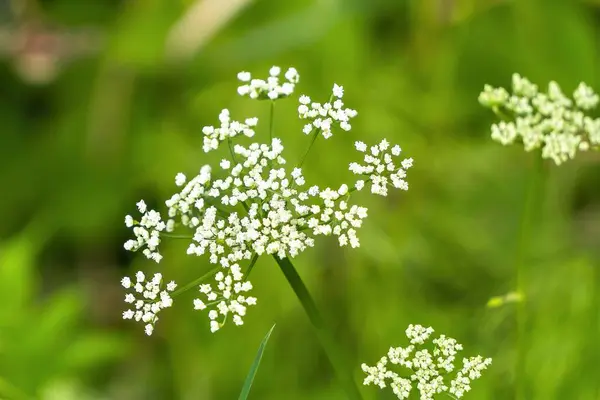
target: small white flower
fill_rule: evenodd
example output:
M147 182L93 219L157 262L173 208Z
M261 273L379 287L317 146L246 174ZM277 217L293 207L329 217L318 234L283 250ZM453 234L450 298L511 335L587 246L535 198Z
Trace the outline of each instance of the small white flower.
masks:
M333 95L338 98L341 99L343 96L344 92L343 87L336 84L334 84L333 89Z
M123 277L121 281L122 286L127 289L131 287L132 284L130 278L128 277Z
M132 217L129 215L128 214L125 218L125 223L126 227L130 228L131 227L134 225L134 221Z
M146 212L147 208L146 203L145 204L144 200L140 200L136 205L140 213L144 214Z
M269 71L269 75L273 77L278 77L281 72L281 68L277 66L273 66Z
M220 162L220 166L221 168L226 170L229 169L231 164L229 160L224 159Z
M356 150L360 151L361 152L366 152L367 148L367 146L364 142L358 141L356 143L355 141L355 146Z
M151 324L147 324L145 327L145 332L148 336L152 335L154 328L155 327Z
M239 72L237 76L238 80L242 81L243 82L247 82L251 80L251 74L248 72Z
M185 184L186 180L186 176L182 173L178 173L175 178L175 182L176 186L182 186Z

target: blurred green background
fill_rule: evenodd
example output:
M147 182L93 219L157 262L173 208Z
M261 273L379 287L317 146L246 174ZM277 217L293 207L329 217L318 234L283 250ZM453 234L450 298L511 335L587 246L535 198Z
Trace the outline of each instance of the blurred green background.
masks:
M525 239L520 238L521 217L534 157L519 146L502 148L488 137L493 114L478 105L477 96L485 83L508 86L512 72L519 72L541 86L554 78L570 93L581 80L600 90L600 1L415 0L96 0L0 0L0 378L1 399L236 399L260 341L272 324L277 323L250 396L255 399L344 399L300 305L273 260L263 257L252 274L258 302L239 329L231 324L217 334L210 334L206 315L192 311L192 292L176 300L174 307L164 312L152 338L144 336L142 326L120 319L125 305L119 279L140 269L185 283L208 269L208 260L187 258L182 243L165 244L160 266L122 249L129 234L122 220L140 198L157 205L174 191L173 176L180 171L191 175L207 160L201 149L201 127L214 124L221 108L230 107L233 116L259 116L265 129L269 105L237 97L235 73L245 70L264 77L271 65L296 66L302 78L296 92L326 99L334 82L346 87L345 103L359 112L351 131L318 143L305 165L307 181L336 185L349 179L347 168L355 139L372 143L386 136L416 160L409 174L410 190L386 198L356 197L369 208L369 218L360 233L362 246L357 250L339 249L334 239L320 241L296 260L298 269L355 366L357 380L362 380L360 362L375 363L390 345L404 345L404 330L409 323L427 324L465 344L465 355L493 356L493 366L466 397L473 399L515 399L515 303L487 308L488 299L515 291L515 250L522 239L526 269L526 361L520 372L529 399L600 399L600 154L586 153L562 166L545 165L543 196L535 207L533 226ZM292 99L276 103L276 134L283 138L289 161L299 158L307 143L295 114L297 103ZM393 394L364 387L365 398L391 399Z

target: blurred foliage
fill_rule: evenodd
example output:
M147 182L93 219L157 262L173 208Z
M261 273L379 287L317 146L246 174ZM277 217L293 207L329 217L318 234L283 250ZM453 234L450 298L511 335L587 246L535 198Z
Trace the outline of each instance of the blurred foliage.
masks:
M298 259L297 266L356 366L356 379L361 379L359 366L399 342L408 323L428 324L464 343L468 352L494 357L494 365L468 396L475 399L513 399L515 375L515 301L487 308L488 300L515 292L514 255L533 156L517 148L503 148L488 139L492 115L478 106L477 96L484 84L505 85L516 70L542 86L552 78L571 91L581 79L600 89L600 2L593 0L403 0L255 0L219 29L187 62L174 63L164 57L169 29L197 2L190 0L107 0L99 2L0 0L0 81L0 181L3 192L0 203L0 399L235 399L264 332L278 322L249 397L259 399L324 399L343 398L299 304L272 260L263 259L252 273L259 303L239 330L231 326L216 335L209 334L205 317L191 310L192 295L180 298L161 320L153 337L144 337L141 327L120 321L123 294L117 285L121 276L134 270L159 271L183 283L201 275L208 261L187 258L179 243L165 245L165 260L158 267L122 251L128 234L122 220L141 196L157 205L173 190L173 176L180 171L193 173L208 159L201 151L201 126L213 124L221 108L229 107L235 115L268 117L268 106L235 97L235 74L242 69L263 75L271 65L295 66L301 74L299 92L325 98L333 82L345 85L347 104L360 112L352 131L319 143L306 164L306 178L332 184L346 178L354 140L375 141L385 136L415 159L408 192L381 199L363 198L371 216L361 232L362 247L354 251L340 250L334 241L324 241ZM527 362L523 369L528 399L600 399L600 156L590 153L559 168L547 164L544 193L526 249ZM307 141L295 116L294 101L277 103L275 127L285 144L289 160L301 154ZM367 388L365 398L392 398L372 388Z

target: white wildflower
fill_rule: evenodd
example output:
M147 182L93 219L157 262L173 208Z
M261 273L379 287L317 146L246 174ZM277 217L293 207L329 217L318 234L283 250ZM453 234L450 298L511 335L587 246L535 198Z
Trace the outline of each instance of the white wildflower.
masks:
M299 80L299 75L295 68L289 68L284 75L285 81L280 82L279 78L281 71L281 67L273 66L269 71L269 76L266 80L258 79L251 79L251 74L247 72L239 72L238 79L245 84L238 87L238 94L249 97L253 99L266 99L275 100L281 98L289 97L293 93L295 86Z
M343 95L343 87L334 84L332 98L337 98L333 103L330 101L323 104L311 101L310 96L302 95L299 100L298 112L300 119L309 121L303 128L304 134L309 134L316 128L326 140L333 135L332 130L334 127L338 127L345 131L351 130L350 120L358 114L355 110L348 108L343 108L344 104L341 99Z
M408 184L405 179L407 169L412 166L412 159L403 159L398 166L395 159L400 156L400 146L393 146L388 153L390 145L384 138L379 144L368 149L366 144L362 142L355 142L355 148L360 152L365 153L363 160L364 164L354 162L349 165L349 170L355 174L368 177L368 179L371 183L371 193L387 197L389 185L402 190L408 190ZM364 185L364 181L360 180L354 185L359 191Z
M175 182L176 186L182 186L185 184L186 180L186 176L182 173L178 173L175 178Z
M249 296L252 286L242 271L242 266L249 265L247 272L261 255L270 255L280 258L292 258L313 247L317 236L336 236L339 246L360 247L358 232L368 214L367 208L350 201L353 192L362 190L369 182L373 193L387 192L388 185L407 190L405 170L412 166L412 159L397 160L401 147L391 145L385 140L369 149L366 144L357 141L356 148L365 154L365 166L351 164L351 170L364 176L353 184L342 183L333 187L308 186L301 167L290 167L283 155L284 146L279 138L273 138L269 144L253 143L246 146L232 141L241 135L253 136L257 118L248 118L242 123L231 120L229 111L223 110L219 116L220 127L204 127L204 151L215 150L226 139L231 158L220 160L214 174L210 165L203 165L196 176L176 175L175 180L178 189L165 203L167 209L165 219L156 211L148 209L142 200L137 205L142 215L140 222L127 215L124 223L134 231L135 239L125 242L125 248L131 251L142 250L145 256L158 262L162 257L157 251L164 233L176 232L178 237L188 237L187 254L191 256L206 256L209 262L219 266L209 281L199 286L200 296L193 300L193 309L206 311L211 332L217 332L227 320L239 325L243 325L248 307L256 304L256 298ZM343 87L336 85L332 88L335 101L317 105L307 96L300 96L300 106L310 122L305 129L329 137L334 126L349 129L349 119L356 115L355 111L342 108ZM238 79L246 83L244 92L254 98L279 98L291 94L290 86L298 82L298 72L291 68L283 74L287 81L279 86L282 70L274 66L269 72L270 77L261 83L246 72L238 73ZM126 302L134 305L141 304L137 298L144 292L145 275L141 272L136 275L136 282L125 279L120 284L138 294L127 293ZM404 381L398 377L390 384L395 392L404 393L407 389ZM155 327L149 314L145 319L150 334ZM122 316L135 319L137 311L128 310ZM176 283L172 282L166 285L168 293L176 288ZM172 303L166 297L163 308Z
M552 160L559 165L575 157L578 151L584 151L600 146L600 118L594 119L584 113L596 107L600 99L593 89L581 82L573 94L573 101L567 97L556 82L550 82L546 93L540 92L537 86L515 73L512 79L512 95L502 88L496 88L486 85L478 98L481 104L491 109L506 120L491 126L491 138L504 145L512 144L518 141L522 142L526 151L541 149L542 158Z
M139 271L136 274L136 284L132 287L132 280L128 277L124 277L121 282L126 289L134 289L125 295L125 302L135 307L124 311L122 315L124 319L131 319L145 324L145 331L147 335L151 335L155 325L158 320L158 314L162 309L171 307L173 302L170 294L176 287L175 283L171 282L163 289L163 282L161 273L156 273L151 280L147 281L143 272Z
M218 148L221 142L228 139L231 139L237 136L242 135L249 137L253 137L255 133L254 128L258 122L257 118L252 118L246 119L244 123L230 120L230 112L226 109L223 109L219 115L219 119L221 124L219 127L205 126L202 130L204 137L203 148L204 152L209 152Z
M142 253L149 259L151 259L158 263L163 257L157 250L160 243L160 233L166 229L166 225L162 220L161 215L156 211L152 210L148 210L144 201L140 200L137 204L138 208L143 214L139 222L135 221L130 217L126 218L125 222L127 227L131 227L135 236L135 240L128 240L124 245L125 250L136 251L143 248Z
M463 348L455 339L442 335L432 340L433 352L426 348L417 349L417 347L427 345L434 330L420 325L410 325L405 332L412 345L405 347L390 348L387 355L381 358L375 366L361 365L361 369L367 374L363 384L368 385L374 384L384 389L388 384L398 399L408 399L413 388L418 391L420 400L432 400L436 394L448 393L457 398L463 397L465 392L470 391L470 382L481 377L481 373L492 363L490 358L484 359L480 356L463 359L462 368L454 375L456 356ZM398 366L398 372L388 369L389 364Z
M256 305L256 298L245 296L245 293L252 289L252 284L248 281L243 281L243 275L238 264L234 264L229 267L226 275L222 272L218 272L215 276L215 287L209 284L200 285L199 290L207 300L208 304L200 299L194 299L194 308L200 310L206 309L209 305L214 308L209 311L209 315L211 331L215 332L223 326L226 318L231 314L234 324L239 325L243 325L243 318L246 314L247 306Z

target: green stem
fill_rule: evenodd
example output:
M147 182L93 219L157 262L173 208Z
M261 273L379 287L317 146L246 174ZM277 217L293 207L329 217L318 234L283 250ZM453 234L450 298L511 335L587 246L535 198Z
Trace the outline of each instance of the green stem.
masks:
M600 269L597 265L592 268L592 303L591 310L592 312L590 320L591 329L590 332L600 332L600 293L599 289L600 285ZM591 372L592 380L595 384L595 391L596 398L600 398L600 383L598 380L594 371L597 365L597 360L600 359L600 347L596 335L590 335L590 349L588 370Z
M179 295L196 286L201 283L214 274L217 270L221 268L221 266L217 265L206 273L198 278L192 281L186 285L174 291L171 295L171 297L174 297Z
M185 235L176 235L165 233L161 233L160 235L167 238L174 239L193 239L193 236Z
M243 279L247 280L249 276L259 257L259 255L255 253L252 258L248 267L245 274L245 278Z
M275 102L271 100L270 105L270 114L269 133L269 138L272 143L273 136L274 126L274 106Z
M275 255L273 256L299 300L316 332L318 338L329 359L330 362L336 373L338 379L349 399L358 400L363 399L354 381L351 371L352 369L351 364L344 359L336 341L327 327L313 300L291 261L287 257L282 259Z
M316 129L313 135L309 145L308 147L297 166L299 169L303 164L313 145L321 132L321 129Z
M229 138L227 139L228 143L228 146L231 157L233 162L235 163L237 162L236 159L234 150L233 146L233 142L231 138Z
M534 162L529 179L521 218L517 245L515 254L516 292L521 295L522 300L517 303L517 313L516 317L517 321L517 353L515 370L516 388L516 400L527 399L526 388L526 359L527 345L526 341L527 311L528 292L526 251L530 247L533 234L533 228L537 218L536 210L542 208L543 194L544 168L543 161L538 151L531 154L534 158Z

